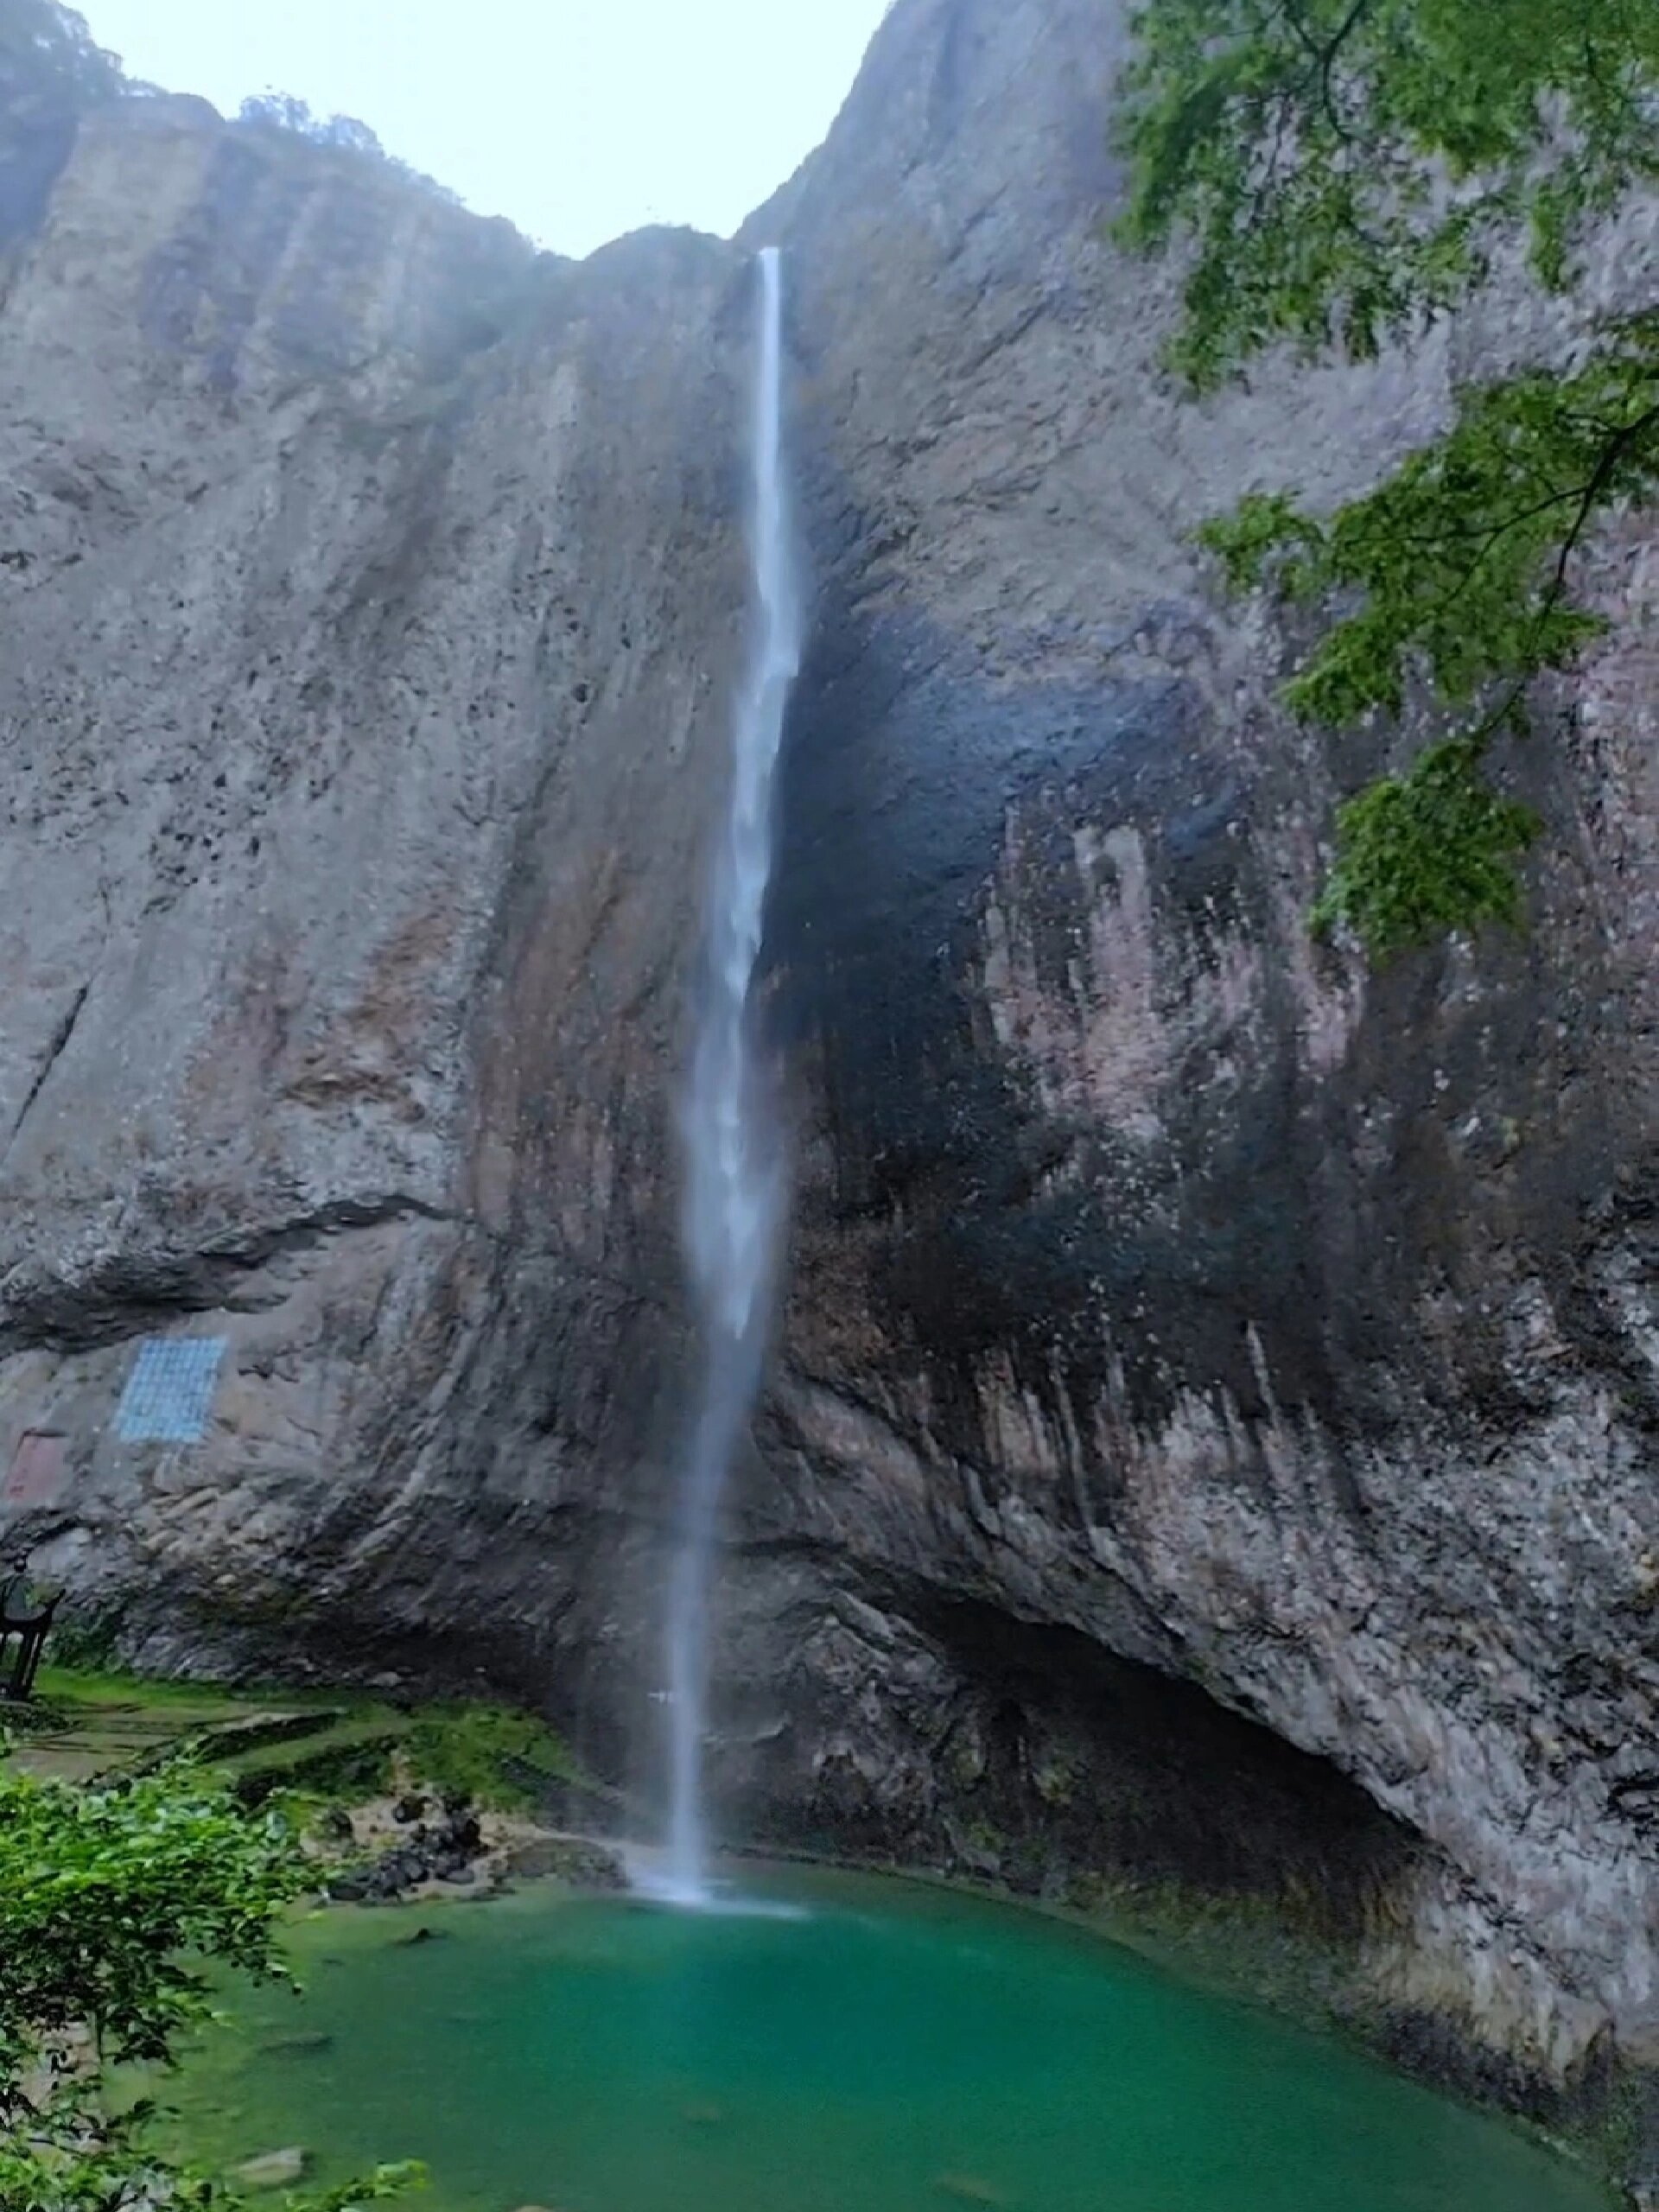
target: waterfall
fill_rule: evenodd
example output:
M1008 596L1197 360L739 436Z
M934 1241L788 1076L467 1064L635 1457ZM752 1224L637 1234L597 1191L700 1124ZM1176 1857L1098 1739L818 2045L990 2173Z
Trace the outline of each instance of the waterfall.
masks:
M752 475L750 540L755 619L748 659L734 709L731 788L710 881L706 970L684 1111L687 1182L683 1236L702 1344L702 1396L678 1492L667 1624L670 1820L664 1894L686 1904L707 1900L706 1840L702 1806L702 1748L707 1720L709 1611L720 1503L729 1467L746 1435L761 1377L785 1198L783 1147L756 1031L755 987L772 853L773 789L788 696L799 664L802 616L782 453L782 267L778 248L760 254L760 323L750 428Z

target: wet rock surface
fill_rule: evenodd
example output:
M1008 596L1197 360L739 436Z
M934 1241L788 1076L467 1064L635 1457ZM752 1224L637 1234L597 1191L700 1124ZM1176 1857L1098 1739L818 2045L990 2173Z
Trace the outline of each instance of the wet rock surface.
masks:
M617 1892L629 1887L624 1866L617 1853L608 1846L582 1838L550 1835L532 1839L509 1848L503 1861L505 1876L520 1880L556 1878L583 1890Z
M1306 1901L1358 1947L1408 2056L1535 2103L1659 2027L1659 1509L1651 1481L1659 1421L1659 550L1648 518L1612 523L1585 555L1585 592L1614 622L1508 766L1545 820L1527 936L1449 947L1372 975L1306 935L1336 798L1388 761L1392 739L1298 730L1273 700L1297 641L1216 595L1190 532L1244 490L1289 482L1334 500L1444 419L1452 383L1571 336L1505 294L1423 351L1365 372L1268 370L1249 393L1187 405L1156 367L1173 280L1114 253L1106 117L1124 28L1116 0L899 0L831 139L736 245L653 232L572 267L335 156L241 140L193 103L151 102L85 120L18 206L0 321L7 760L0 855L0 1452L43 1428L67 1439L59 1491L0 1510L122 1655L154 1664L488 1681L555 1705L589 1765L616 1781L650 1777L656 1605L685 1362L671 1100L742 600L737 407L749 326L748 243L787 246L797 453L817 618L789 734L769 998L795 1070L798 1201L792 1290L726 1573L715 1778L734 1834L960 1866L1046 1890L1117 1872ZM189 1447L124 1440L112 1416L138 1338L223 1337L213 1422ZM1596 304L1654 295L1659 252L1652 207L1636 209L1597 264Z

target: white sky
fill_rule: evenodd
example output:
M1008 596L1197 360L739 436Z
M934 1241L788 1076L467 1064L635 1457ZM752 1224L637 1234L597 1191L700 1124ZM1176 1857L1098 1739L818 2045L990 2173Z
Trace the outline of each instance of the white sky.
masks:
M453 188L480 214L507 216L541 245L577 255L645 222L687 223L726 236L789 175L824 134L848 89L887 0L77 0L98 41L122 56L130 73L175 91L198 92L232 113L246 95L275 89L304 99L319 114L347 113L373 127L387 150Z

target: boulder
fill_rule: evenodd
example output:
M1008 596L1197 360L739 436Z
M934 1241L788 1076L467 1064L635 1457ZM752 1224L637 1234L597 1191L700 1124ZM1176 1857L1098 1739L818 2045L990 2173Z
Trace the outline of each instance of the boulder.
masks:
M231 2169L230 2178L237 2186L257 2192L294 2186L303 2179L311 2164L311 2153L301 2146L289 2146L247 2160Z
M628 1888L626 1873L620 1855L611 1847L583 1838L550 1835L518 1844L507 1853L505 1870L510 1878L526 1879L558 1879L576 1887L593 1891L618 1891Z

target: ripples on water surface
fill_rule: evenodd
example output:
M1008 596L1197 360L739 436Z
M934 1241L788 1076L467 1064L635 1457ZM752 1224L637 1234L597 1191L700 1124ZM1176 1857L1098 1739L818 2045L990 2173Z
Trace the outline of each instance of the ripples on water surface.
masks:
M1010 2212L1596 2212L1610 2202L1583 2177L1496 2121L1444 2101L1344 2050L1183 1986L1128 1955L1039 1916L904 1883L798 1874L759 1884L761 1897L809 1904L805 1916L679 1913L620 1900L569 1900L530 1891L496 1904L334 1915L302 1927L296 1943L307 2000L266 1990L241 2003L239 2028L216 2036L180 2092L195 2145L221 2158L302 2142L321 2155L321 2179L339 2179L375 2160L417 2155L434 2172L426 2212L947 2212L951 2205L1007 2206Z

